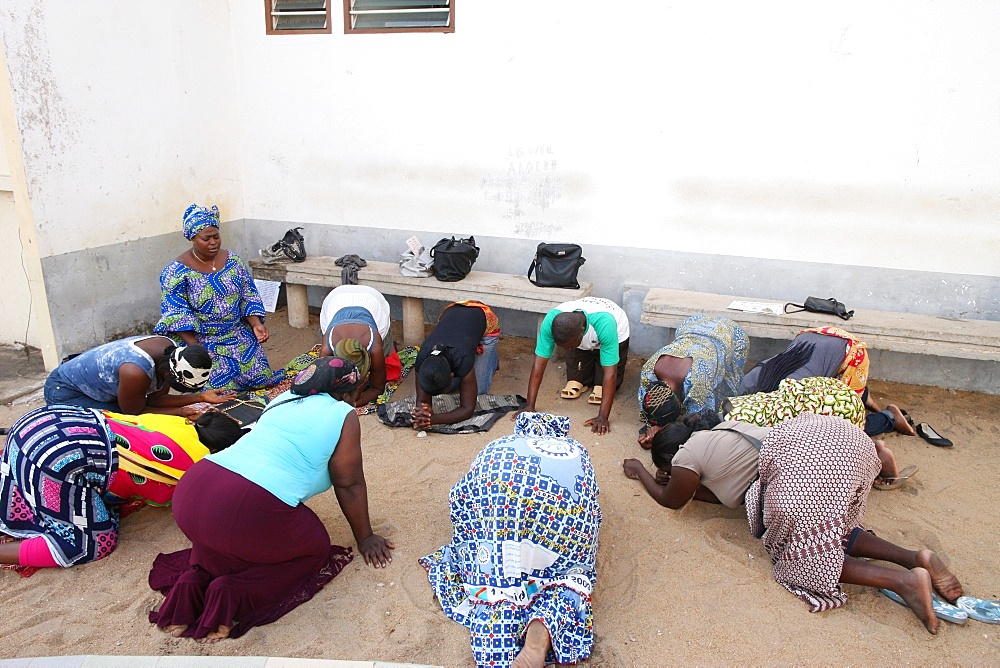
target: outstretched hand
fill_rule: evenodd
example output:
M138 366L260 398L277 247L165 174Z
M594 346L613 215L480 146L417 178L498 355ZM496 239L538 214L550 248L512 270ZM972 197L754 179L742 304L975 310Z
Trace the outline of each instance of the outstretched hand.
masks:
M197 420L203 412L202 410L192 405L179 407L179 415L192 423Z
M200 401L215 404L223 403L234 398L237 393L233 390L228 390L210 389L201 393L200 397Z
M359 543L359 549L366 563L376 568L385 568L392 560L391 551L394 547L393 543L377 534L373 534Z
M608 419L600 415L599 415L584 422L584 426L590 426L593 432L601 435L610 432L610 425Z
M632 458L623 460L623 471L627 478L635 480L639 479L639 475L640 470L645 470L645 468L639 460Z
M647 428L643 431L640 431L637 441L640 446L644 449L650 449L652 446L653 438L656 434L652 428Z

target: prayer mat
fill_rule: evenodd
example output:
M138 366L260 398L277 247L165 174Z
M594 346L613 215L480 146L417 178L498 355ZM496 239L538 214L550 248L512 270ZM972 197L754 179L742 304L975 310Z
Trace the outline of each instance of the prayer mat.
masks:
M254 393L269 402L277 396L290 389L291 383L297 374L318 358L321 351L321 344L316 344L312 349L290 361L285 368L285 379L278 384L263 390L259 390ZM402 368L399 379L386 383L385 390L376 400L356 409L357 415L365 415L376 411L377 406L387 402L393 393L399 386L413 368L420 347L414 346L408 346L397 351Z
M526 405L526 399L519 395L478 395L474 414L468 419L459 423L434 425L425 431L447 434L487 432L504 414L520 409ZM377 414L380 421L388 426L412 428L412 418L411 413L416 401L415 395L408 398L377 406ZM447 394L433 397L432 407L435 414L446 413L460 406L460 394Z

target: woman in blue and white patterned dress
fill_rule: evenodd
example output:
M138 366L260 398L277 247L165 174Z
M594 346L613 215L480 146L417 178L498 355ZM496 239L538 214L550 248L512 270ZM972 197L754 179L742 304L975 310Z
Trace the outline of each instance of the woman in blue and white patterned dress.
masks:
M589 657L593 643L592 589L595 583L598 536L602 515L597 499L599 492L591 460L584 446L568 436L569 418L539 413L521 413L517 418L514 434L490 442L474 460L468 473L450 490L451 516L454 529L452 542L420 560L446 615L469 628L474 659L478 666L542 666L545 662L574 663Z

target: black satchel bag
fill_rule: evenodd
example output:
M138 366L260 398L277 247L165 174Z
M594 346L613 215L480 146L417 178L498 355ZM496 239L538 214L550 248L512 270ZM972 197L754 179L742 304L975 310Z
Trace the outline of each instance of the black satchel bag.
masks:
M433 267L436 278L441 281L448 282L455 282L461 280L471 272L472 267L478 256L480 249L476 246L474 236L465 239L445 238L438 241L430 250L430 254L433 259Z
M247 429L253 426L265 410L265 406L262 402L255 399L243 399L237 398L212 406L211 410L215 410L224 414L245 429Z
M812 297L808 297L803 305L791 303L786 303L783 310L788 313L788 307L791 306L795 307L799 310L791 312L806 311L814 313L829 314L835 315L844 320L849 320L854 314L853 310L848 311L845 305L834 298L823 299Z
M538 244L535 257L532 261L527 273L527 277L532 284L541 287L554 287L578 289L580 286L577 279L579 268L587 261L582 255L582 248L576 244L543 243Z

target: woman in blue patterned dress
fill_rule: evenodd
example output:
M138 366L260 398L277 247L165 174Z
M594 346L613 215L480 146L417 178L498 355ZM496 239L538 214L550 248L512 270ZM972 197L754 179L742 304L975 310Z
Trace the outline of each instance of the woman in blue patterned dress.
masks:
M593 643L593 617L590 600L596 577L597 538L602 516L597 499L599 492L590 456L581 444L568 436L570 418L530 412L518 414L514 434L490 442L475 459L468 473L450 490L453 542L419 560L426 569L432 587L447 616L469 628L474 659L478 666L543 666L545 662L574 663L589 657Z
M684 413L696 413L705 409L718 410L724 399L737 395L749 347L749 341L744 331L734 322L729 319L698 314L688 318L677 327L674 340L651 356L641 368L638 395L641 419L648 427L662 427L676 420ZM650 447L655 429L642 428L638 442L646 449Z
M193 204L184 212L183 235L192 242L192 247L166 266L161 275L161 318L154 329L156 334L168 334L188 344L200 343L210 350L215 362L209 383L212 388L256 389L275 384L283 378L283 372L270 369L262 344L269 337L264 322L265 313L262 302L247 267L239 256L221 247L218 207L214 206L210 209Z

